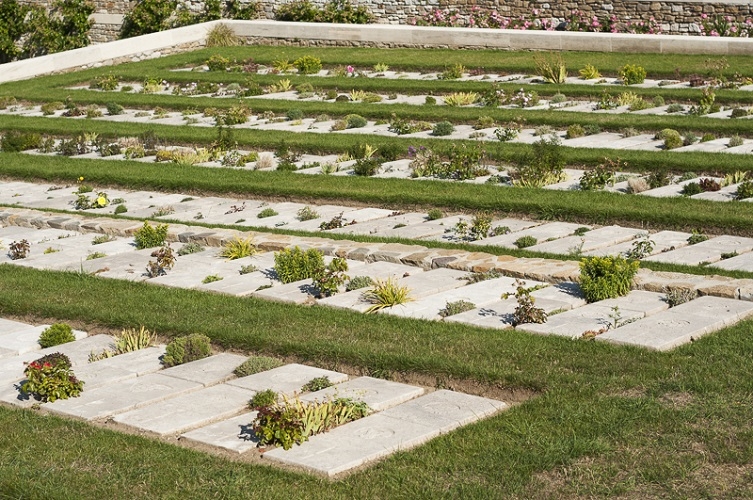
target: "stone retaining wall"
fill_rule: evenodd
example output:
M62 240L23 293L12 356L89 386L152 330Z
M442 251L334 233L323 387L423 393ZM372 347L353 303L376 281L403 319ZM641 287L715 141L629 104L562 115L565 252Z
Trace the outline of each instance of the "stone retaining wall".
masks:
M497 10L501 16L512 18L530 17L532 12L537 11L537 18L552 19L557 23L564 21L571 11L578 10L589 16L594 15L604 21L614 14L619 22L647 20L652 16L661 27L665 34L687 34L698 33L700 29L698 23L702 14L712 17L718 15L731 16L740 22L753 15L753 4L743 0L728 0L711 2L695 0L656 1L652 0L630 0L618 2L611 0L580 0L568 2L552 2L548 0L514 0L503 2L496 0L409 0L405 1L389 0L352 0L354 4L365 5L375 16L378 23L395 24L410 24L418 18L438 8L466 12L474 6L487 10ZM95 7L94 25L92 31L92 42L98 43L117 39L122 16L136 4L136 0L93 0ZM263 17L273 19L277 6L286 2L275 0L259 0L259 6ZM111 24L98 20L96 14L117 14L121 20ZM202 0L186 0L186 4L193 12L203 9ZM53 0L20 0L26 4L50 5ZM323 5L328 0L311 0L314 5ZM249 0L240 0L242 4Z

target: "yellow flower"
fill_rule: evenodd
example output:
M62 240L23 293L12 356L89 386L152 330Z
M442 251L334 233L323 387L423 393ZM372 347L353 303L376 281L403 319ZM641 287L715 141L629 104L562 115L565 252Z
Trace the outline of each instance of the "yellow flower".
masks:
M80 182L83 182L84 181L84 177L82 176L78 178L79 183Z
M102 207L106 206L107 202L106 198L102 196L101 196L97 198L97 204Z

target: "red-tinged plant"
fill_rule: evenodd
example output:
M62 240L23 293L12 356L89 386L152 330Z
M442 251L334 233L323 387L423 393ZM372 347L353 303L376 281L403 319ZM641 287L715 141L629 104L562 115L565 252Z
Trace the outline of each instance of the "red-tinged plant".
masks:
M27 380L21 385L21 391L25 394L32 394L36 399L46 402L53 402L59 399L67 399L71 397L77 397L83 389L83 381L78 380L72 372L70 359L65 355L59 352L50 354L29 363L24 371Z

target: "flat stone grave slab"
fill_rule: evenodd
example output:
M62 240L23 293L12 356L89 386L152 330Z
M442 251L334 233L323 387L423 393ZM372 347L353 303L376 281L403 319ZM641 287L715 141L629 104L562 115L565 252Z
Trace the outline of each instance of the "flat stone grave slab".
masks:
M163 375L158 373L154 373L131 379L125 380L118 383L117 388L106 386L83 391L79 397L44 404L45 408L54 413L90 420L102 419L156 402L203 388L201 384Z
M182 434L181 438L188 441L208 445L232 452L241 454L251 450L257 448L258 441L255 436L250 425L256 417L257 411L249 412L196 429L192 431Z
M336 398L349 398L364 402L374 411L381 411L417 397L425 393L423 388L395 382L369 377L359 377L322 390L306 394L300 397L301 401L309 402L314 401L323 401Z
M462 300L473 303L477 308L498 301L502 293L515 293L515 280L507 277L501 277L466 285L461 287L431 295L405 304L398 308L387 308L384 313L407 317L437 320L441 319L440 312L448 303Z
M651 255L653 255L683 247L688 246L687 239L692 235L689 233L674 231L661 231L649 235L650 242L651 240L654 246ZM584 255L589 256L622 255L632 250L637 239L584 252ZM642 239L640 233L638 239Z
M734 256L711 264L712 267L716 267L721 269L730 270L753 271L753 252L748 252L740 255Z
M389 217L385 217L342 227L327 231L327 233L346 234L365 234L388 235L390 231L396 229L396 226L404 225L398 229L411 225L423 223L426 219L425 214L411 213Z
M619 226L608 226L589 231L580 236L567 236L553 241L540 243L528 248L529 250L559 254L566 254L573 253L573 250L582 252L586 252L624 242L633 240L637 235L644 234L646 231L630 228L623 228Z
M572 235L575 230L581 227L589 227L572 223L558 222L552 222L539 225L507 234L493 237L481 240L481 244L499 246L509 248L518 248L513 243L523 236L531 236L537 239L537 242L543 242L551 238L558 239L567 236Z
M0 336L16 332L16 331L25 330L33 326L27 323L6 319L0 317Z
M254 396L254 391L224 384L220 384L165 400L115 416L113 420L118 423L141 430L153 432L160 435L178 434L190 429L203 426L235 415L247 408L249 400Z
M11 350L17 354L22 354L28 352L42 350L38 340L43 331L47 329L50 325L45 325L33 326L29 325L26 329L21 330L17 330L13 332L0 335L0 348ZM85 331L73 330L73 334L78 341L88 336Z
M318 474L331 477L398 451L413 448L443 433L491 415L507 407L504 403L480 397L440 390L415 399L384 411L344 425L324 434L311 437L309 441L286 451L279 448L266 452L262 457L278 462L299 467Z
M704 296L685 303L598 336L597 340L610 342L618 344L638 346L656 350L665 351L697 339L705 335L734 324L753 315L753 303L745 301L708 296Z
M705 262L710 263L716 262L720 260L723 253L734 253L743 254L753 250L753 238L748 238L732 236L719 236L699 243L663 253L651 256L643 260L679 264L698 265Z
M611 299L589 304L551 316L542 324L519 324L518 329L534 333L557 335L573 338L579 338L587 331L599 331L603 329L612 329L624 322L632 322L668 309L668 305L664 299L664 294L642 291L632 291L629 295L615 299Z
M233 370L245 361L248 357L230 353L219 353L208 357L165 369L161 373L166 376L169 376L201 384L206 387L220 383L230 379L234 377Z
M83 365L75 370L76 377L85 382L84 390L89 390L97 387L114 384L123 380L156 372L162 368L160 358L165 352L164 346L156 346L125 353Z
M425 222L391 230L387 234L390 236L415 239L440 239L445 232L452 229L456 223L460 220L461 216L453 216Z
M679 182L675 184L671 184L664 186L640 192L638 194L642 196L659 197L667 197L680 196L683 188L686 184L697 183L699 179L690 179L688 180Z
M289 364L270 370L228 381L226 384L258 392L270 389L283 395L291 396L302 391L302 387L314 378L327 377L334 384L344 382L349 378L346 374L300 364Z
M25 239L31 244L30 255L37 252L42 253L44 249L35 248L36 245L55 241L61 238L65 238L69 236L79 234L70 231L55 229L38 229L15 226L9 226L0 229L0 237L6 246L10 244L14 241L19 241Z

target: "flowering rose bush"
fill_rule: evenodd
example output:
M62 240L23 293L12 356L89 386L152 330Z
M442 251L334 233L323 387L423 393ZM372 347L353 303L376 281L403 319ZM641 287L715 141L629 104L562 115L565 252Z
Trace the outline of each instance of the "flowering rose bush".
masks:
M30 394L44 402L53 402L59 399L65 399L78 396L83 389L83 382L77 379L71 369L70 359L65 355L59 352L50 354L29 363L23 372L28 379L21 385L21 391L25 394Z

